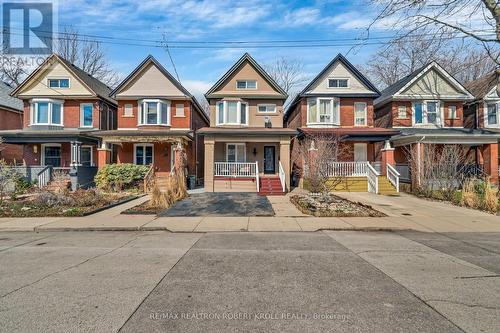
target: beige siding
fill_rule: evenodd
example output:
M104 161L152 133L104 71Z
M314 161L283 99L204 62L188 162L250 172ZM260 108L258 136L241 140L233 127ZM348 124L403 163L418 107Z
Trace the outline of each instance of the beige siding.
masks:
M180 97L185 96L183 92L178 89L152 62L136 75L136 77L117 93L116 98L137 97L153 97L176 96Z
M92 92L85 86L63 65L55 59L54 62L45 70L32 79L32 83L23 88L18 95L19 98L23 98L23 96L62 96L60 95L69 96L93 96ZM48 88L48 78L70 78L70 88Z
M242 102L248 103L249 107L249 114L248 127L265 127L265 117L268 117L271 121L273 128L283 128L283 100L279 99L273 100L275 99L241 99ZM221 99L210 99L210 126L214 127L219 125L216 125L216 106L218 101L221 101ZM276 113L258 113L258 104L276 104ZM222 125L219 127L235 127L228 125Z
M369 93L374 92L367 88L362 82L357 79L355 75L346 68L341 62L337 61L319 78L313 84L308 92L309 93ZM348 88L328 88L328 78L348 78Z
M214 179L214 192L257 192L255 180L238 180Z
M281 94L273 88L271 84L263 77L257 71L247 60L230 76L226 80L213 94L222 94L226 96L255 95L272 95L281 96ZM236 89L236 84L237 80L257 80L257 89L251 90L246 90Z
M438 96L441 95L462 97L465 95L459 91L452 85L439 73L434 69L432 69L423 75L404 91L400 94L406 95L406 94L427 96L430 95L434 95Z

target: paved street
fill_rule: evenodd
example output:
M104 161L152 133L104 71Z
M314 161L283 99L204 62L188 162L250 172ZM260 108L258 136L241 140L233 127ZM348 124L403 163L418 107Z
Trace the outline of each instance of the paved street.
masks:
M0 332L62 331L111 332L211 332L266 331L433 332L498 332L500 328L500 234L490 233L445 234L410 232L368 232L340 231L277 233L244 233L174 234L162 231L149 232L20 232L0 233Z

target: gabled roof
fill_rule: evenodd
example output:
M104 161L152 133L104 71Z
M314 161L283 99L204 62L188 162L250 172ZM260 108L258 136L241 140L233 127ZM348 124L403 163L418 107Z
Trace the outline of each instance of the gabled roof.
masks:
M30 82L32 78L41 73L47 68L47 64L51 62L54 58L58 61L72 73L76 78L80 80L82 84L88 88L94 95L103 99L111 103L116 105L116 101L109 97L109 92L112 90L107 85L68 61L59 55L54 53L50 56L36 69L10 94L13 96L17 95L20 90Z
M247 60L258 72L261 75L271 84L271 86L286 98L289 96L275 81L255 60L251 57L249 53L245 53L217 82L205 93L205 97L209 99L209 95L219 88L227 79L229 77Z
M120 84L108 94L113 97L127 84L144 68L149 64L152 63L159 69L161 73L167 77L174 85L177 88L181 91L188 97L194 97L187 89L185 89L179 81L172 76L168 70L163 67L152 55L148 55Z
M498 82L498 76L495 71L494 71L489 74L478 79L464 84L465 87L470 91L472 95L474 95L475 99L482 99L489 95L493 88L497 86Z
M332 66L338 62L341 62L356 78L370 90L371 90L375 93L371 97L377 97L381 93L370 80L366 77L340 53L332 59L309 83L302 91L295 96L291 103L289 103L285 112L284 118L287 119L290 110L300 99L300 98L308 95L307 92ZM343 97L363 97L367 95L366 93L351 93L347 92L343 93L336 92L332 92L327 95L331 95Z
M0 82L0 107L4 107L11 110L23 112L23 101L17 98L10 96L11 91L12 92L13 88L5 83L1 81Z
M429 70L434 69L438 72L452 85L458 90L460 91L470 99L474 98L467 89L457 80L436 62L433 61L415 70L411 73L388 87L382 91L381 96L374 101L374 106L379 105L388 101L405 90L418 79L428 72Z
M197 110L209 124L209 118L203 109L198 101L175 77L170 74L170 72L159 63L154 56L148 55L125 79L120 82L116 88L112 90L109 94L111 97L115 97L117 93L133 79L134 79L139 72L149 64L153 63L168 80L187 97L189 97L195 106Z
M314 83L324 75L328 70L330 68L338 61L342 63L347 69L353 73L355 77L359 79L367 88L379 94L381 92L372 84L368 78L367 78L340 53L331 60L315 78L311 80L309 84L298 94L303 96L311 87Z

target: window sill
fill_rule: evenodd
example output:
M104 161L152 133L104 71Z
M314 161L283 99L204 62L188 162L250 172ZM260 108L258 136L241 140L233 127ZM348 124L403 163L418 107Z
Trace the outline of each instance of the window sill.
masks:
M58 124L42 123L36 123L28 125L29 127L34 126L45 126L60 127L64 127L64 125Z
M186 118L186 115L175 115L172 117L177 118Z
M276 112L268 112L270 113L262 112L257 112L256 115L259 116L277 116L280 115Z
M122 117L125 118L135 118L135 116L133 115L124 115L123 113Z
M169 124L139 124L136 126L141 127L145 126L144 127L154 126L167 127L171 127L171 125Z

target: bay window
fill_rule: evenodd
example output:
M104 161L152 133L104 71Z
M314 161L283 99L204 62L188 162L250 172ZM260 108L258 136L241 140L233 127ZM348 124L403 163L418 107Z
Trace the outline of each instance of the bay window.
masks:
M31 117L30 117L32 125L46 125L63 126L63 101L47 99L33 99L31 102Z
M486 105L487 114L485 118L485 126L495 126L495 127L499 126L499 105L500 103L491 103Z
M138 122L139 125L157 125L170 126L170 101L156 100L147 99L140 102Z
M222 101L217 103L216 107L217 111L216 124L219 125L248 125L248 104L240 101Z
M307 125L340 125L339 106L338 99L334 98L309 98L307 105Z
M440 103L437 101L421 101L413 103L413 121L414 125L427 125L432 124L437 125L441 125L441 120Z

